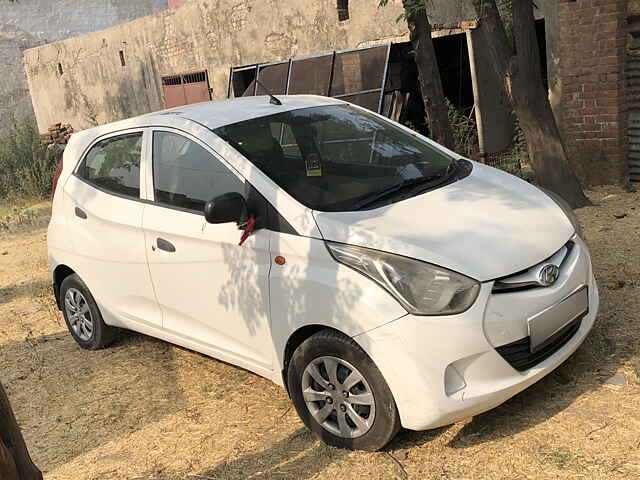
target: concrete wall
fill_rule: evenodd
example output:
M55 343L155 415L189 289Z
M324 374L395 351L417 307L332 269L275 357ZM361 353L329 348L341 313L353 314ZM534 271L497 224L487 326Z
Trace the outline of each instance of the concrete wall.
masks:
M430 0L427 4L427 13L433 29L436 30L449 27L460 22L477 20L478 16L471 1L467 0Z
M178 7L94 34L83 36L25 51L24 60L39 128L44 131L51 123L68 122L78 129L163 108L161 75L207 69L213 98L226 98L230 67L308 55L331 50L349 48L390 41L408 40L406 24L395 21L402 12L401 0L393 0L386 8L378 9L372 0L350 0L350 20L339 22L335 0L302 0L286 2L279 0L241 0L236 2L208 0L190 0ZM119 50L125 54L126 66L120 65ZM62 76L58 70L58 62L63 69Z
M167 7L167 0L21 0L14 2L0 2L0 65L2 65L2 75L0 79L0 125L12 121L14 116L20 117L32 115L26 79L22 62L23 52L26 49L106 28L163 10Z

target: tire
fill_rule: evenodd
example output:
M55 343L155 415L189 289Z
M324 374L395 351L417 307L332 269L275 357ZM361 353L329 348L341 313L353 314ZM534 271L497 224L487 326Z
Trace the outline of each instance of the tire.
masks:
M101 314L93 297L86 285L77 275L73 274L64 279L60 288L60 302L66 324L72 336L81 348L92 350L97 350L108 346L114 341L118 333L118 329L105 324Z
M287 371L289 392L298 414L306 426L327 444L342 448L373 451L380 449L393 439L401 427L399 415L391 392L381 373L367 354L350 338L334 330L323 330L306 339L294 352L290 360Z

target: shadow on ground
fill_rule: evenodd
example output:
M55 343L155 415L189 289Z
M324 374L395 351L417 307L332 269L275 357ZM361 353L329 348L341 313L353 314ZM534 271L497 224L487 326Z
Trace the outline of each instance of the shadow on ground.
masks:
M34 280L29 282L0 288L0 304L8 303L18 298L39 296L39 295L47 290L50 286L49 282L42 280Z
M299 480L310 478L322 471L328 466L346 455L347 451L329 447L317 441L315 436L305 429L299 429L288 437L259 452L248 454L228 462L221 463L212 469L193 476L188 477L193 480L206 480L213 479L228 480L244 478L260 479L265 480L269 479L292 478Z

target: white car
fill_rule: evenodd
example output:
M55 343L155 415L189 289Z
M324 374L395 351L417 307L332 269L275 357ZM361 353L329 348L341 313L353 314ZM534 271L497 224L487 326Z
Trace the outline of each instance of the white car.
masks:
M594 324L600 301L589 255L572 211L558 198L504 172L465 159L405 127L369 111L335 99L311 96L282 96L280 100L252 97L186 106L97 127L73 135L65 151L48 232L48 253L55 294L72 336L82 348L97 349L112 343L120 327L142 332L245 368L286 387L302 421L327 444L356 449L376 450L386 445L400 429L425 430L449 424L495 407L555 369L579 347Z

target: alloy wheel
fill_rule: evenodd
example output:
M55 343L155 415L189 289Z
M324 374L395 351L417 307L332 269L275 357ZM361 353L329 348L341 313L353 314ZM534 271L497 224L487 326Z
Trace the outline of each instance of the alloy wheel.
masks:
M323 356L312 360L305 369L302 376L302 392L304 400L312 416L324 429L337 436L344 438L357 438L368 432L372 426L375 418L375 400L371 389L365 378L354 366L342 359L330 356Z
M64 302L66 314L71 328L77 337L83 341L89 341L93 334L94 325L90 309L86 299L80 290L74 288L70 288L66 291Z

